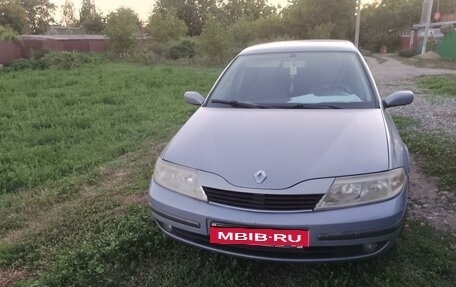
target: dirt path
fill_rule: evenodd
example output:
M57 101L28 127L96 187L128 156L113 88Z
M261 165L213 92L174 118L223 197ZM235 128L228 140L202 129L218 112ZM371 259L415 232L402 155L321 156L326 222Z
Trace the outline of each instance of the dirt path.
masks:
M452 99L443 99L439 101L429 101L428 96L418 89L414 83L414 79L421 76L452 74L456 75L456 70L424 68L420 68L407 65L387 55L377 55L376 58L366 56L366 60L374 76L380 93L385 96L396 90L404 90L409 89L415 91L416 95L414 104L409 106L392 110L392 114L407 116L419 120L422 129L427 132L434 132L439 131L450 136L456 136L456 115L456 100ZM413 157L412 160L412 169L410 178L409 213L410 218L422 220L430 224L437 229L450 232L456 235L456 191L446 191L438 189L435 180L424 175L419 166L419 161ZM379 57L382 61L377 61Z
M399 82L403 80L408 80L413 79L417 77L434 75L451 74L456 75L456 70L442 69L424 68L407 65L396 59L388 55L377 55L374 57L366 57L366 60L373 74L375 79L378 86L388 85L395 82ZM382 59L382 60L386 62L380 63L376 58Z

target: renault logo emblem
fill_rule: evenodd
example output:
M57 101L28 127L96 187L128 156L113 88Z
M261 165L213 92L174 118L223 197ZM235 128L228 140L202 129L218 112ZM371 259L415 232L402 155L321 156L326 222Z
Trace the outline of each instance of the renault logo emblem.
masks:
M257 183L260 184L264 182L267 177L267 175L265 171L261 170L257 171L254 175L254 178Z

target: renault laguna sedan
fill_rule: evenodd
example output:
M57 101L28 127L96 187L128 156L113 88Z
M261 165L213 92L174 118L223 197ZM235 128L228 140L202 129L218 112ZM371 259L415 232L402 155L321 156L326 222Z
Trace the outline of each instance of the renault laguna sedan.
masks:
M185 92L184 101L200 107L174 137L157 160L149 191L150 205L155 221L164 233L175 239L209 250L230 255L263 260L298 262L321 262L354 260L377 256L384 253L393 246L401 231L405 219L408 189L409 157L407 148L400 137L387 108L412 103L414 95L409 91L397 91L382 100L366 63L354 45L345 41L293 41L263 44L250 47L241 52L225 69L206 98L195 92Z

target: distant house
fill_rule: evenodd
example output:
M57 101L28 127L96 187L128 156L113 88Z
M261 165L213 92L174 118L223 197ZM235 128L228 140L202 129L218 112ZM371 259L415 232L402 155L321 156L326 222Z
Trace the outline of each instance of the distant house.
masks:
M425 35L425 23L419 23L421 24L416 24L412 27L404 30L401 34L401 49L406 49L410 48L418 50L421 50L423 39ZM445 36L441 31L441 28L447 26L451 25L456 26L456 12L454 13L450 13L442 14L438 22L434 22L430 24L429 32L428 36L434 39L439 40Z

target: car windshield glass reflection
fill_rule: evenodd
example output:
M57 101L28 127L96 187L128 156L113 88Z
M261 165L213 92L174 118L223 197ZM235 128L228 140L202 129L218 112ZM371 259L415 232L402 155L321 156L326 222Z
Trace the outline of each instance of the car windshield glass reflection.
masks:
M378 107L365 71L357 54L352 52L301 52L297 53L276 53L239 56L227 70L211 94L207 106L213 107L244 108L300 108L304 109L315 108L374 108Z

